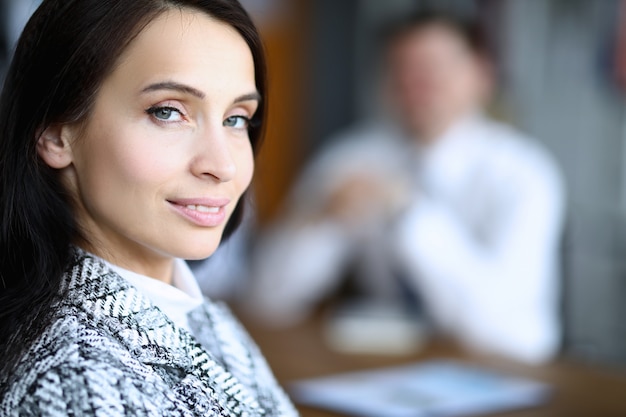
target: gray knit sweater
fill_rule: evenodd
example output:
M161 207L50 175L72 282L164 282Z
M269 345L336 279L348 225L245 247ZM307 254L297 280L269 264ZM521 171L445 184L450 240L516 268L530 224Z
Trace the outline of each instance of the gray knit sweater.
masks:
M190 313L189 320L193 334L175 325L138 290L96 258L78 249L75 260L64 277L59 300L51 311L51 323L37 339L28 344L25 355L12 375L0 375L0 416L297 416L296 411L276 382L258 349L225 307L208 301Z

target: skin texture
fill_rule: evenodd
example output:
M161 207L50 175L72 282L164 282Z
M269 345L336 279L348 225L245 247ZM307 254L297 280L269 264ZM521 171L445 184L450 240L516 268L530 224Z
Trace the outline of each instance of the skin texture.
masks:
M389 78L391 97L394 106L402 119L418 140L428 143L436 138L461 117L484 104L489 95L491 87L491 72L485 58L473 52L455 32L443 24L433 23L409 32L395 41L389 49Z
M61 170L64 182L75 200L78 219L89 241L86 249L124 268L167 282L171 281L173 258L198 259L210 256L218 246L225 226L238 200L251 181L254 163L246 122L253 116L258 104L252 55L246 43L234 29L202 13L189 10L172 10L161 15L149 24L124 52L114 70L103 82L96 98L94 107L88 119L79 125L54 125L45 130L38 144L39 153L50 166ZM221 201L205 205L228 204L210 218L208 224L199 224L183 214L177 201L200 198Z

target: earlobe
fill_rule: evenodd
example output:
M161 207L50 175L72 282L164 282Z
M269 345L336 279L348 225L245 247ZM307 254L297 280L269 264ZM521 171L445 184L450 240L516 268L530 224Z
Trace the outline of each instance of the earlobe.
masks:
M39 136L37 143L37 151L39 155L44 161L49 166L56 169L61 169L69 166L72 162L72 153L68 136L68 132L65 125L60 124L54 124L46 128Z

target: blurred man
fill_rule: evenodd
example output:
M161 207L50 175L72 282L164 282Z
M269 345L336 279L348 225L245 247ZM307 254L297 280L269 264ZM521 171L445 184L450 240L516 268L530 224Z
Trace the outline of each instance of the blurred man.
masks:
M388 90L393 117L385 122L365 123L340 135L305 171L283 216L261 241L255 257L256 303L265 315L276 322L291 323L304 317L340 284L349 266L355 266L362 287L382 298L393 299L408 290L420 295L428 315L438 328L473 348L531 362L545 361L556 353L559 343L558 300L558 252L563 218L563 191L560 176L551 158L536 143L510 127L488 119L481 110L491 94L492 80L489 61L479 32L474 24L443 14L421 14L395 27L387 41Z

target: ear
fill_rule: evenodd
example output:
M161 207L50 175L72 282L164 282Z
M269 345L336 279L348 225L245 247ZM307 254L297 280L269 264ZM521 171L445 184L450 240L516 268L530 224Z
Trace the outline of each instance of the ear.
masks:
M72 163L73 159L72 151L70 145L70 131L65 124L54 124L47 127L39 136L37 143L37 151L39 155L44 161L49 166L56 169L61 169L67 167Z

